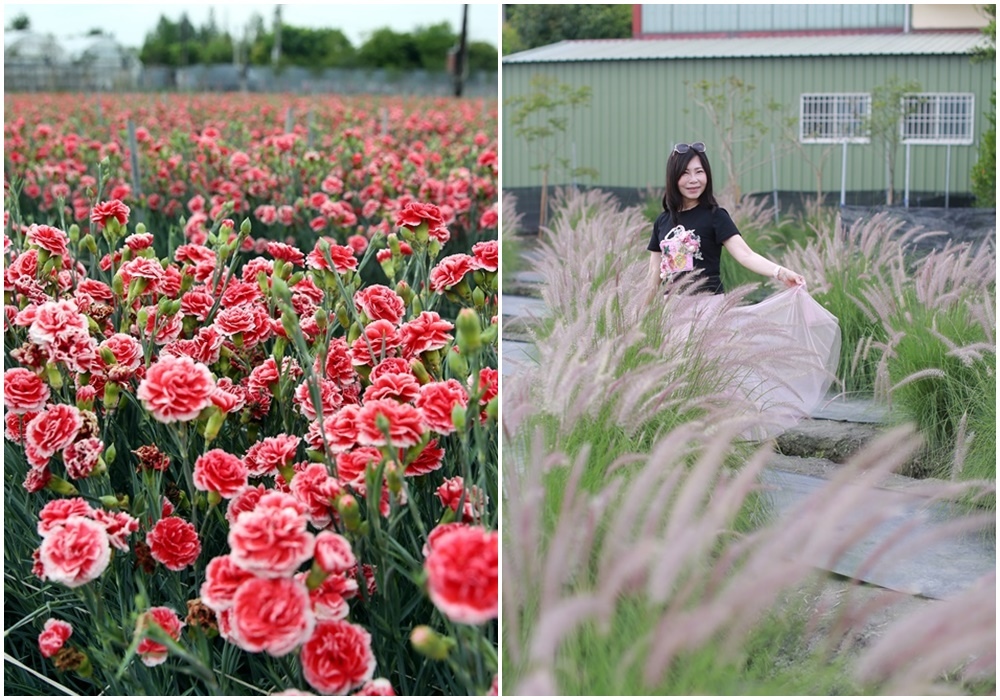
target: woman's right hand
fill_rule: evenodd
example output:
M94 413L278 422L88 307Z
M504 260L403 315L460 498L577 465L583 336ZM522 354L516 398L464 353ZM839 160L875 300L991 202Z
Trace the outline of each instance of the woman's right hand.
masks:
M805 280L803 276L796 272L784 267L779 267L777 277L781 281L785 283L787 287L805 286Z

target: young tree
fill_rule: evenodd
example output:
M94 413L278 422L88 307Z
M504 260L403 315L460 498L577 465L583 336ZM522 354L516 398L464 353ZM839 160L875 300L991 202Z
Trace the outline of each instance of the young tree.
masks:
M557 150L554 137L567 131L570 116L576 108L590 106L591 90L589 86L575 88L571 85L559 82L555 77L536 75L530 80L531 90L528 94L509 98L504 104L513 109L510 121L514 135L524 139L532 150L537 162L531 169L541 171L542 184L539 227L547 223L548 195L547 191L550 173L557 167L572 177L594 177L598 173L592 168L574 167L568 158Z
M755 98L756 87L734 75L715 81L702 80L692 84L687 83L689 98L703 110L715 130L718 143L719 160L726 175L725 193L736 203L741 198L740 176L757 166L757 151L769 129L763 118L765 111L773 112L780 109L780 105L773 103L761 106Z
M908 94L921 92L921 85L915 81L902 82L895 75L883 85L877 86L872 91L871 113L866 124L868 133L873 143L882 145L888 172L888 180L886 186L886 204L892 206L894 202L894 187L896 162L899 146L903 140L900 125L912 108L907 106L903 98Z

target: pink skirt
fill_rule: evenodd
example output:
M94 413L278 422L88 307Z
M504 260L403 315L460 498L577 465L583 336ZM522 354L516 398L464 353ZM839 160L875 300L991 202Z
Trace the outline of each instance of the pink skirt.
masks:
M744 405L743 414L751 425L742 435L747 439L764 440L777 435L812 415L828 398L828 393L836 378L840 354L841 336L838 319L813 299L803 286L780 291L755 304L727 307L723 295L699 295L691 297L674 325L675 331L704 323L712 324L714 338L718 332L727 340L713 350L722 366L734 368L728 391L736 403Z

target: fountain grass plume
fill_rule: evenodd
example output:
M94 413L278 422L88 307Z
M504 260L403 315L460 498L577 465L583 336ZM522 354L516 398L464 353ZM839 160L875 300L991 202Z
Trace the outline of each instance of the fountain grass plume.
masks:
M709 647L717 654L739 657L744 643L763 619L775 614L783 592L808 584L817 566L831 566L878 528L890 528L898 541L911 535L922 516L901 517L898 507L875 486L907 459L920 440L910 431L900 428L878 439L845 466L832 481L773 524L749 535L735 534L730 524L757 486L757 478L769 455L766 448L757 451L739 470L725 469L723 462L741 428L737 421L723 426L711 440L705 440L703 423L684 423L657 442L650 454L640 459L642 467L630 480L612 479L597 495L578 488L587 456L581 453L572 463L557 523L547 529L544 492L546 471L571 463L567 457L547 452L540 432L530 442L526 462L504 469L508 530L503 551L505 574L514 576L518 586L504 586L505 677L517 694L542 689L571 695L587 688L588 669L572 665L585 661L561 655L586 626L595 634L608 634L627 601L640 601L650 615L647 629L635 629L633 639L609 638L605 650L619 660L622 679L619 692L667 692L685 694L698 690L671 686L672 669L690 654ZM863 662L880 671L859 676L859 682L927 689L964 658L953 651L941 656L933 674L902 667L886 669L877 659ZM981 660L992 648L978 635L971 647L956 628L947 637L925 639L926 653L952 644ZM851 618L833 621L841 634L862 624L892 597L864 610L850 609ZM984 525L983 517L960 520L947 529L976 530ZM938 497L954 497L958 485L937 485ZM882 563L906 550L886 549L876 555ZM837 640L831 636L824 652L833 653ZM985 591L972 598L984 604ZM932 538L946 533L939 528Z
M863 301L866 292L881 279L891 279L890 269L902 263L908 250L925 237L942 235L938 232L924 233L918 227L903 231L904 223L886 213L879 213L867 219L859 219L849 226L845 226L838 215L832 224L820 222L816 229L816 238L805 245L794 245L783 258L785 264L806 276L812 296L840 320L843 337L839 375L847 391L870 392L874 390L877 359L869 352L872 342L885 341L884 331Z

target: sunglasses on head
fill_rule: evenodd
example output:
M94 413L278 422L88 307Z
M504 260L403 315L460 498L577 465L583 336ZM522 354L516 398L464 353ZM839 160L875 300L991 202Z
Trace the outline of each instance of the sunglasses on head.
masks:
M696 142L691 144L681 143L676 144L673 148L673 153L683 154L687 153L690 149L698 153L705 153L706 147L703 142Z

